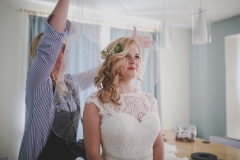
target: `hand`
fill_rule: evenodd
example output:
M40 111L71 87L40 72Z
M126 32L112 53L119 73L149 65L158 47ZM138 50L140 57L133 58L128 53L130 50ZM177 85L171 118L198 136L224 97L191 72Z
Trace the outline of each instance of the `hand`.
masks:
M153 39L149 36L142 36L138 35L136 27L132 27L134 28L134 33L132 38L135 40L139 47L148 48L152 47L154 44L155 43Z

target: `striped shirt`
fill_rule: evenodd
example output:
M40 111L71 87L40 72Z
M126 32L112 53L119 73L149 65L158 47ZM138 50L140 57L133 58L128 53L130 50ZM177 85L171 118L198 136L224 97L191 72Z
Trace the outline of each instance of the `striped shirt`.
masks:
M56 28L49 25L48 20L51 15L46 19L46 25L44 33L39 44L37 53L31 66L28 71L27 75L26 88L26 99L25 97L26 105L26 124L23 137L19 154L19 160L36 160L40 154L45 145L49 135L51 131L51 126L50 109L53 99L53 88L52 80L50 74L54 66L64 39L64 36L69 34L71 29L71 22L67 20L65 32L60 33L56 33ZM66 76L73 80L75 89L79 91L78 94L83 90L93 85L93 80L96 73L98 69L98 66L88 71L73 75Z

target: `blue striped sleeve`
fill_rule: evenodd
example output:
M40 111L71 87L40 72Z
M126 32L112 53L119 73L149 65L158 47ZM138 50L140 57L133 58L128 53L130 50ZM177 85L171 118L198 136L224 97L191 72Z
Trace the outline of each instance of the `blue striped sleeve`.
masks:
M29 70L28 70L26 86L28 88L35 88L39 87L40 84L49 77L52 70L55 64L57 58L59 54L62 43L65 35L70 33L71 27L71 22L67 21L66 27L65 31L60 33L56 33L56 29L54 26L50 26L48 22L48 20L51 15L47 18L46 24L46 28L42 37L41 38L38 48L37 53L31 66Z
M87 70L87 71L72 75L72 79L73 79L75 85L79 87L80 91L80 92L84 90L89 88L89 87L93 86L94 79L100 66L98 66L93 68L89 70Z

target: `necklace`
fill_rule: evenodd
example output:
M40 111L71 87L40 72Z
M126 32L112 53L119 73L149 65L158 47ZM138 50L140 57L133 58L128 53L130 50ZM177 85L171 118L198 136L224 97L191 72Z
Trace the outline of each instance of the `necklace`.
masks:
M56 86L57 83L59 85L57 86L61 88L65 91L72 91L71 87L67 84L66 84L62 81L58 81L53 72L52 74L51 72L50 76L52 80L54 86ZM63 89L64 88L66 89Z
M57 80L53 72L52 74L51 72L50 76L54 85L55 86L56 86Z

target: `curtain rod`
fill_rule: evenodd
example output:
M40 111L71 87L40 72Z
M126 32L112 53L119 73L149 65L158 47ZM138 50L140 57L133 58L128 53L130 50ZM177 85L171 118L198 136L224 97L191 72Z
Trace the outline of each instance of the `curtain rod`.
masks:
M27 14L31 15L35 15L39 16L46 17L50 15L50 13L36 11L23 9L20 9L19 12L27 13ZM111 23L104 22L98 21L98 25L104 24L108 24L112 27L120 28L125 29L132 29L132 26L119 26L119 24ZM84 19L80 20L78 18L74 17L68 17L69 20L72 20L76 22L80 22L84 23L95 24L92 21ZM141 30L144 31L156 32L156 30L152 28L146 28L138 27L138 30L141 31Z
M37 15L47 17L49 14L50 16L50 13L42 12L35 11L23 9L21 9L18 11L32 15Z

